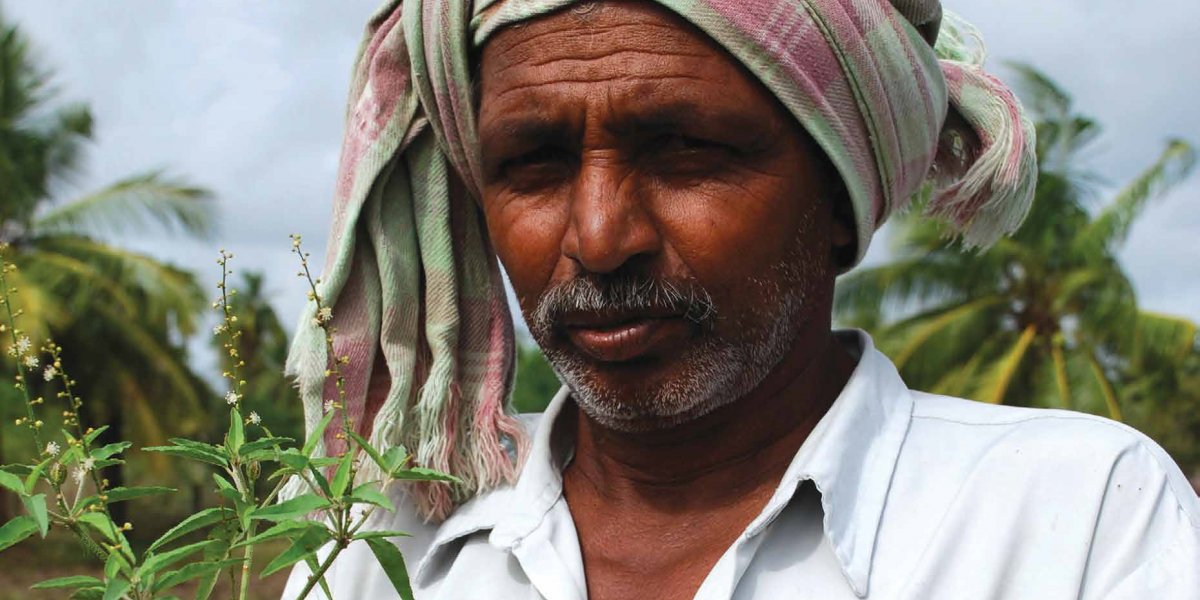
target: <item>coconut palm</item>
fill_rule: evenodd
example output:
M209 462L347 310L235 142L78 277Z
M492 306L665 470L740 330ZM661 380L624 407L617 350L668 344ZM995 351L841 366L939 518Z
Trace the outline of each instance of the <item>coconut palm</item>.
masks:
M1197 326L1182 318L1138 310L1134 289L1116 255L1136 219L1149 204L1191 173L1197 159L1194 150L1183 141L1172 140L1148 167L1106 201L1097 202L1098 179L1078 166L1102 131L1095 121L1074 113L1070 96L1033 67L1014 65L1022 95L1037 120L1040 177L1031 213L1019 231L983 253L962 253L940 225L909 214L894 228L895 258L887 264L850 273L838 283L837 300L838 320L872 329L880 346L893 358L908 383L915 388L991 402L1070 408L1123 418L1120 389L1149 363L1180 362L1193 350Z
M90 422L110 424L107 439L159 443L166 434L199 430L206 418L204 406L211 393L187 365L183 342L195 329L208 302L192 274L107 241L123 234L142 235L166 231L189 235L207 235L213 224L213 208L207 192L156 173L134 176L71 200L60 198L80 169L83 147L92 134L92 116L85 105L58 105L48 72L38 66L23 35L0 16L0 191L0 243L8 244L8 260L19 268L8 280L19 292L16 301L25 312L17 324L37 344L51 337L65 349L64 362L82 392ZM109 476L119 486L120 471Z

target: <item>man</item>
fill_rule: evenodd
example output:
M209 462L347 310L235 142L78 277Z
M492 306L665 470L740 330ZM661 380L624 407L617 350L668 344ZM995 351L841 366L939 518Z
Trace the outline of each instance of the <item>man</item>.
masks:
M936 1L824 0L532 2L516 0L473 7L463 0L386 5L372 22L354 86L325 291L335 302L336 352L350 357L347 412L380 444L404 443L422 464L458 474L465 485L415 488L371 526L414 532L398 543L410 561L417 599L1036 598L1200 598L1200 506L1179 471L1153 442L1121 425L1079 414L988 406L910 391L864 333L830 331L833 279L862 258L875 227L917 191L932 171L940 186L931 211L956 223L971 244L985 244L1018 226L1033 191L1032 132L1012 94L970 62L952 27L940 32L942 9ZM519 423L502 412L511 371L511 333L493 254L506 269L531 332L566 384L543 416ZM336 597L391 598L391 584L362 548L350 547L326 575ZM311 413L319 417L325 356L311 328L299 336L292 361ZM301 588L308 570L299 568L288 593Z

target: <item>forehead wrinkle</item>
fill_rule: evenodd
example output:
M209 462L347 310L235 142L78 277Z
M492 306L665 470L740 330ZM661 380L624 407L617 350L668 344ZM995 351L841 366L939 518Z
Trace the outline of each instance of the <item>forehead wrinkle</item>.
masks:
M643 74L624 74L614 77L605 75L593 77L563 78L559 77L542 81L527 82L508 86L488 98L488 103L495 103L515 93L522 92L532 89L568 84L589 84L617 82L622 83L639 83L651 80L658 82L663 82L672 80L687 81L696 81L708 84L708 79L688 74L677 73L668 75L650 76ZM537 96L544 95L554 99L561 99L563 95L547 91L548 92L535 92ZM523 101L533 102L538 100L531 98Z

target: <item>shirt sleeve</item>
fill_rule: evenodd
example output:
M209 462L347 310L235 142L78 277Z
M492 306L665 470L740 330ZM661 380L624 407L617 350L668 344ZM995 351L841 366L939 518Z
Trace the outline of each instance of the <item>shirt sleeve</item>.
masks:
M1151 440L1137 433L1137 437L1114 461L1097 519L1080 597L1086 599L1111 600L1128 600L1152 598L1163 600L1200 600L1200 501L1180 470L1163 450Z

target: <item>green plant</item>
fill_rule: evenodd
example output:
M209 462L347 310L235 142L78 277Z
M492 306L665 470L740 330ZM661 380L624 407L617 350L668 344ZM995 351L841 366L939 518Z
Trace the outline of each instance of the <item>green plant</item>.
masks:
M17 325L23 311L13 307L17 290L8 283L16 269L0 247L0 297L7 321L0 328L10 338L9 355L16 361L16 388L22 393L26 411L15 423L27 433L34 458L28 463L0 466L0 485L21 497L26 512L0 526L0 551L55 526L71 532L87 550L104 563L103 577L71 576L40 582L34 588L72 590L72 598L132 599L169 598L180 583L199 579L197 598L209 598L221 573L227 574L239 599L246 598L258 545L283 539L291 545L262 568L262 577L304 560L312 572L300 597L305 597L318 585L331 596L322 576L340 553L353 542L367 543L402 598L412 599L403 557L388 539L405 533L362 529L375 509L395 510L386 492L397 480L454 482L452 477L413 465L411 457L399 446L381 453L356 433L343 407L344 385L341 370L348 357L333 358L328 373L339 396L327 402L326 415L301 445L289 437L275 436L256 412L243 413L243 393L247 384L240 376L245 363L239 350L242 333L230 300L237 294L228 285L232 255L221 250L220 297L213 303L224 319L215 331L230 359L223 375L228 381L229 426L220 445L183 438L171 438L169 445L142 449L197 462L210 468L220 505L202 509L176 523L141 552L136 552L125 535L134 525L114 522L110 506L137 497L175 492L165 487L112 487L103 475L104 470L120 464L131 443L122 441L99 446L95 442L106 428L86 428L79 415L84 404L65 367L62 348L49 340L37 350ZM322 304L298 235L292 237L293 251L298 256L316 308L318 324L325 330L328 355L333 357L332 310ZM339 457L314 457L314 448L337 416L342 416L339 437L347 441L348 450ZM63 426L59 436L49 439L41 413L61 404ZM32 395L29 380L40 372L43 381L58 385L53 401ZM356 475L365 460L375 462L386 476L380 481L358 482ZM294 477L304 481L307 492L279 503L277 498L286 481ZM265 495L258 492L264 479L275 484ZM325 545L331 548L322 561L316 551Z

